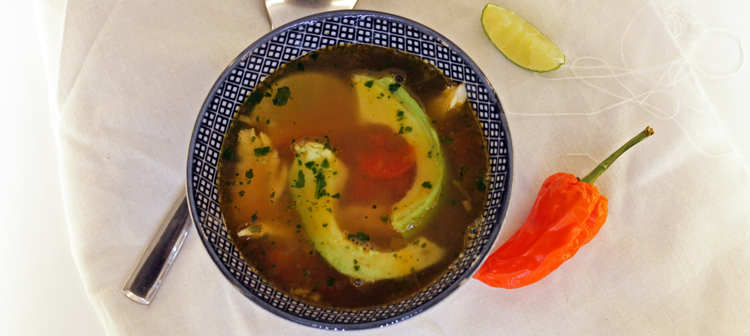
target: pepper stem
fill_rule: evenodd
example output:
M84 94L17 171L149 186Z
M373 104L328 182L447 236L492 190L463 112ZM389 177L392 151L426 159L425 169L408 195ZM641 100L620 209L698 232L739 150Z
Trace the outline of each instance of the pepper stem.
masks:
M603 161L593 170L579 181L587 183L594 184L598 177L608 169L614 162L620 156L629 149L635 145L648 137L653 134L654 134L654 130L649 126L643 131L634 137L613 153Z

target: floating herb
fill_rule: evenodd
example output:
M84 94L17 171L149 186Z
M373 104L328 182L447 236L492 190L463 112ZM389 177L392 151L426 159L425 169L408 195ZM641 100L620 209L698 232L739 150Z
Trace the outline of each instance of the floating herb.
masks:
M370 236L367 234L362 232L358 232L355 234L349 234L348 237L350 239L356 239L364 243L370 241Z
M271 148L269 147L262 147L258 148L255 148L254 150L254 154L257 156L265 156L269 154L271 150Z
M275 96L272 101L274 106L283 106L287 104L287 102L291 95L290 89L285 86L278 89Z
M223 159L226 160L232 160L233 156L233 149L231 148L226 148L222 154Z
M476 183L476 187L479 192L484 191L486 190L486 186L485 182L483 178L479 178Z
M295 182L294 186L293 187L302 189L305 185L305 177L304 173L300 170L298 173L298 178Z
M401 84L397 83L393 83L388 86L389 93L390 91L393 95L401 86Z
M316 199L318 199L324 196L329 196L329 194L324 189L327 185L324 175L320 172L315 176L316 182L316 188L315 195Z

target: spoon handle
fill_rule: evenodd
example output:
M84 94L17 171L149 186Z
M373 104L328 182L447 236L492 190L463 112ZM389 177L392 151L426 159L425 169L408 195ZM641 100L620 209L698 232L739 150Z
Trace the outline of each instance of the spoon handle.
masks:
M172 217L162 223L124 285L122 291L127 297L140 304L148 305L152 300L174 261L190 229L189 212L184 192L171 210Z

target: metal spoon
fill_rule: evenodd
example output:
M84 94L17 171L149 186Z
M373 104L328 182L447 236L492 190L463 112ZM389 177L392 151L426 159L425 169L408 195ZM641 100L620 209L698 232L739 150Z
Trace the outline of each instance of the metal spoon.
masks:
M152 300L169 270L186 238L190 228L189 212L184 190L180 196L178 201L172 208L170 212L171 216L162 223L130 275L122 289L123 293L132 300L141 304L148 305Z
M173 214L163 222L152 239L121 290L127 297L138 303L147 305L151 302L174 261L189 231L191 222L186 199L184 190L178 200L169 213ZM266 7L272 29L305 16L327 11L352 9L358 0L265 0Z
M274 29L287 23L306 16L328 11L353 9L358 0L264 0L272 29Z

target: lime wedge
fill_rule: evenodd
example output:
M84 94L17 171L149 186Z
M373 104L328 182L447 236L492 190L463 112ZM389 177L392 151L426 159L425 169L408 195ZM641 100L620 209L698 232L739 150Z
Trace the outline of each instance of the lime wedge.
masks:
M493 4L487 4L483 10L481 20L484 31L488 37L502 54L512 62L525 69L537 72L547 72L555 70L565 63L565 55L545 36L532 26L512 12Z

